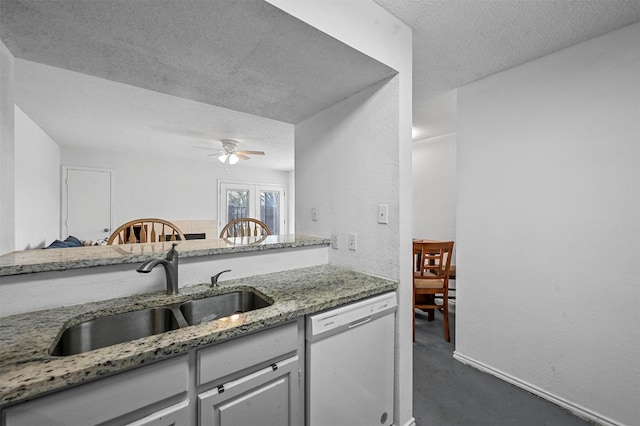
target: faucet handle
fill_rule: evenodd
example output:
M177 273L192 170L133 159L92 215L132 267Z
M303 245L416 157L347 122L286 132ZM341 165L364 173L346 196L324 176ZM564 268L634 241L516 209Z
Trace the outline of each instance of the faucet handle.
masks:
M231 272L231 270L225 270L216 274L211 277L211 283L212 287L216 287L218 284L218 279L222 273Z

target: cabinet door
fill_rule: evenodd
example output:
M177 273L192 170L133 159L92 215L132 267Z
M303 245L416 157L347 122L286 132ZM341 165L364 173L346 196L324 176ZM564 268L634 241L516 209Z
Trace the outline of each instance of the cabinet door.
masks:
M299 425L301 417L298 406L300 379L298 355L292 357L239 379L227 383L199 395L199 426L276 426Z
M168 360L162 361L85 384L28 401L3 410L4 426L32 426L36 425L59 426L77 425L88 426L111 422L120 417L127 416L144 408L187 392L188 388L189 370L188 357L184 355Z
M186 400L165 409L159 411L132 423L127 424L126 426L180 426L189 424L189 412L188 410L189 400Z

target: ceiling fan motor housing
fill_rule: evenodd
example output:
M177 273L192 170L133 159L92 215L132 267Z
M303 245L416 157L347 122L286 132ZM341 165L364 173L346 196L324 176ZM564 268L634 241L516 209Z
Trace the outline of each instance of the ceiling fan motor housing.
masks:
M224 148L227 153L231 153L237 150L238 144L238 142L234 140L226 139L221 141L222 144Z

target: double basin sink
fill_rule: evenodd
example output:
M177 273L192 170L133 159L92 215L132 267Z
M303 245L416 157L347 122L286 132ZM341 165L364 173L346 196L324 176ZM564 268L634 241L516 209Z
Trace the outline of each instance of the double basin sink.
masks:
M163 333L185 327L202 324L235 314L251 311L269 306L273 303L255 292L250 290L239 290L203 298L191 300L181 303L158 306L127 312L95 318L66 328L59 337L51 349L50 354L56 356L66 356L85 352L112 345Z

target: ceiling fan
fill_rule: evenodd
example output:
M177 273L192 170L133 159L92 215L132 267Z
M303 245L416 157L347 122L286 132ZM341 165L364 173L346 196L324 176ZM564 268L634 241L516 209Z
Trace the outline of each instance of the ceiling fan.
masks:
M249 155L265 155L264 151L256 151L238 150L238 141L229 139L225 139L220 141L222 145L222 149L214 153L208 154L208 156L218 156L219 161L226 164L228 172L229 170L229 166L237 163L240 159L244 160L248 160L250 159ZM194 146L198 148L209 149L215 149L213 148Z

